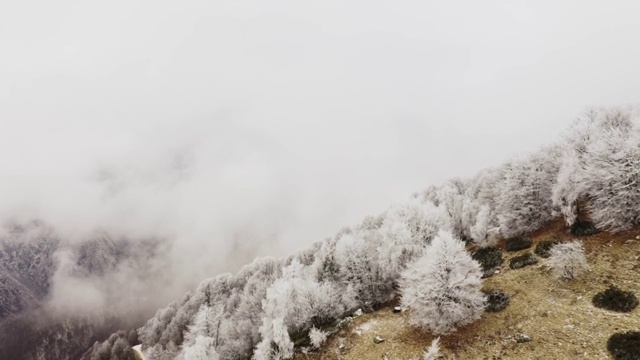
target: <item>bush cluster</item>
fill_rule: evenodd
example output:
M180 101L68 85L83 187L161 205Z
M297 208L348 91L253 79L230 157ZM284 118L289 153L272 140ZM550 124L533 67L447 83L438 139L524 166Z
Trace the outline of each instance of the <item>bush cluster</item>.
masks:
M599 231L593 222L577 220L571 227L571 233L572 235L581 237L586 236L590 236L598 233Z
M629 312L638 306L638 299L632 292L624 291L613 285L611 285L608 289L595 295L592 300L593 305L599 308L603 308L609 310L619 312Z
M512 252L521 250L529 248L532 246L532 240L528 237L522 236L518 236L520 237L516 237L508 239L507 239L505 247L507 251L511 251Z
M476 251L472 254L472 259L480 263L482 269L484 273L483 277L488 277L494 274L496 269L497 269L502 265L503 261L502 254L499 248L493 247L485 247L487 248L482 248Z
M609 338L607 344L607 348L615 360L640 360L640 332L636 331L627 331L629 332L615 333Z
M517 269L536 264L538 263L538 260L532 253L528 252L527 253L517 256L511 259L509 263L511 269Z
M545 240L538 242L536 246L534 251L537 256L544 258L549 258L551 254L550 250L552 247L561 242L558 240Z
M500 290L493 290L487 291L485 293L487 297L487 306L485 310L488 312L497 312L501 311L507 307L510 301L510 297L504 292Z

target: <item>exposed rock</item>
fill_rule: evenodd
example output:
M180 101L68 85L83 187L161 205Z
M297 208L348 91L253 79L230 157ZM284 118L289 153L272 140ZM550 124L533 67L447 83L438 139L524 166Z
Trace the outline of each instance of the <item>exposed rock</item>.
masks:
M524 343L529 342L533 339L527 334L522 334L518 334L515 338L517 343Z
M347 326L353 321L353 317L347 317L345 318L340 320L337 325L338 328L343 328Z

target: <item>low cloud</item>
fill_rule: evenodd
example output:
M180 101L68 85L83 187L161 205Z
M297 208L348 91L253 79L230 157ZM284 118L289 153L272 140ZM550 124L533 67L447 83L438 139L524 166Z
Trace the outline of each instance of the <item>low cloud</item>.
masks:
M50 224L65 242L78 245L100 230L117 239L162 239L167 247L157 264L149 265L162 279L140 278L134 260L123 263L106 279L77 277L69 253L59 253L60 268L54 278L52 305L60 308L77 293L77 305L101 307L107 293L141 288L165 302L213 274L235 270L258 255L286 255L409 196L413 192L455 176L466 176L552 141L585 106L633 103L640 97L638 85L632 83L640 58L627 50L640 30L633 4L612 6L604 11L593 3L579 6L518 2L481 4L420 3L390 4L335 4L311 3L281 5L211 4L74 4L34 7L17 4L2 4L0 43L6 54L0 60L0 164L0 220L20 223L38 219Z

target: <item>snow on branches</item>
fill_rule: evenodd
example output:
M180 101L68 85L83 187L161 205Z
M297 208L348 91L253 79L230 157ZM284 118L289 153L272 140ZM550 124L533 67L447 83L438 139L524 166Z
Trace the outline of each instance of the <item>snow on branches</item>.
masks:
M482 271L479 264L471 258L461 241L455 238L448 232L440 232L422 256L409 266L402 274L400 285L400 290L402 298L402 307L410 311L410 322L415 325L438 334L445 334L453 331L458 327L468 324L480 318L486 306L486 300L484 295L481 291L481 281Z
M577 240L569 242L556 244L551 247L550 252L549 263L552 270L556 277L569 280L575 278L588 269L588 266L584 251L583 243Z

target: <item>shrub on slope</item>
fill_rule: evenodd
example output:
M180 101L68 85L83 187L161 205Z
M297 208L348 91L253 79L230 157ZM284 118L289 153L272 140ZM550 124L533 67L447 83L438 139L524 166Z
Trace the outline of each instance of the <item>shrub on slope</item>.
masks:
M639 302L635 294L629 291L625 291L613 285L612 284L609 288L602 292L598 293L591 299L594 306L612 311L621 312L630 312L638 306Z
M626 332L621 332L613 334L609 339L607 343L607 348L615 360L636 360L640 359L640 332L636 331L628 331Z
M570 241L572 242L559 243L552 246L549 251L550 255L549 262L555 276L559 278L570 280L575 278L588 269L588 266L584 251L583 245L581 241Z

